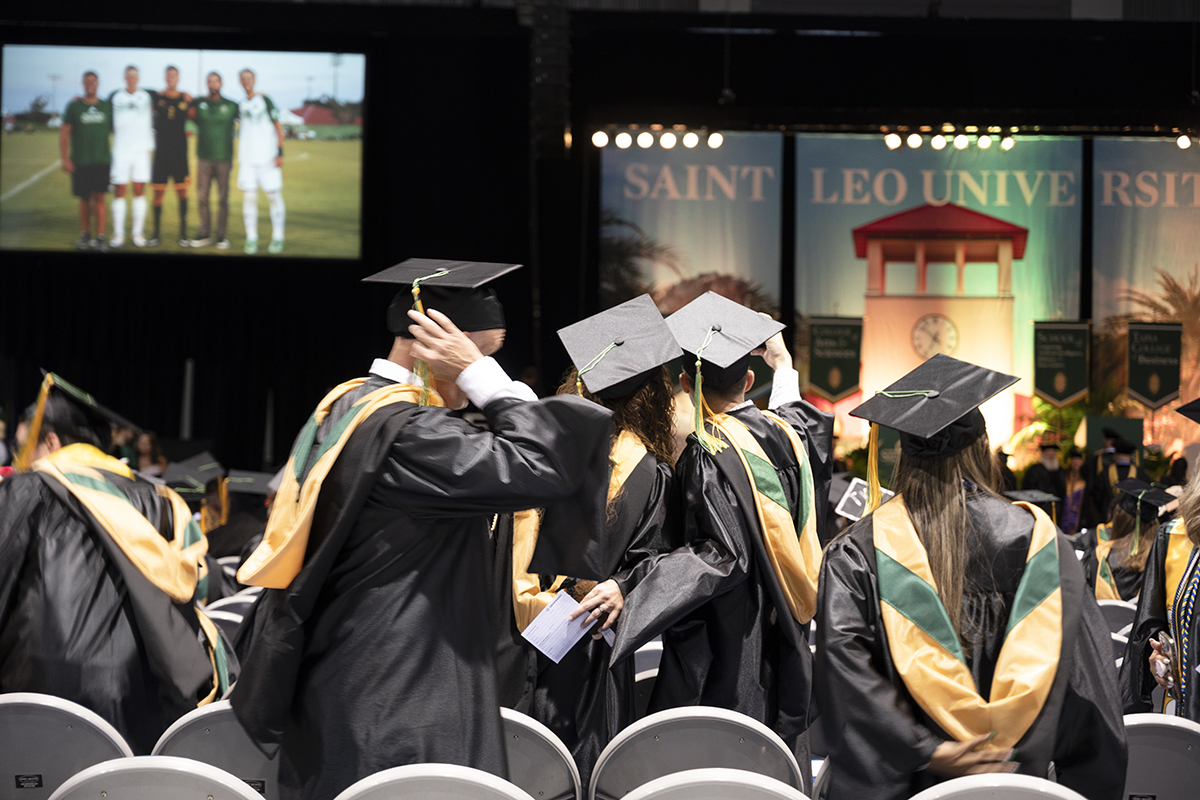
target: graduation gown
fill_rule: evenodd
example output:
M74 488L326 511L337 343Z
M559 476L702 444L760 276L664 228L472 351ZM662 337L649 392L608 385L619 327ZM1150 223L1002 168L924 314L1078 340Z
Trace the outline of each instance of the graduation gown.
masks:
M557 664L535 651L538 672L529 713L552 730L570 749L580 772L582 785L586 787L596 760L609 741L635 719L634 660L628 658L610 667L611 646L605 641L587 635ZM630 477L614 503L619 507L609 516L610 522L627 518L633 527L619 534L627 541L618 569L612 577L626 598L634 591L642 576L639 566L651 556L670 547L665 525L670 518L672 469L647 452L636 471ZM640 509L620 509L623 498L647 497ZM650 483L647 494L630 483L636 481Z
M169 596L150 583L64 487L40 473L24 473L0 483L0 692L38 692L74 701L102 716L125 738L136 755L147 755L167 727L212 691L213 669L207 650L200 642L200 624L192 604L174 604ZM167 540L174 534L173 508L151 484L105 471L104 475ZM230 656L231 679L235 678L236 664Z
M1146 564L1138 607L1120 673L1124 713L1144 713L1163 710L1153 706L1152 693L1157 684L1150 670L1148 660L1152 650L1149 643L1161 631L1170 631L1167 613L1168 606L1174 603L1174 598L1167 596L1166 562L1170 537L1167 523L1159 526ZM1200 694L1193 683L1182 706L1177 705L1175 714L1200 723ZM1200 635L1200 613L1193 616L1190 637L1195 642ZM1200 677L1195 670L1200 660L1194 657L1182 667L1195 679Z
M1110 508L1114 495L1112 487L1117 483L1128 478L1135 478L1148 483L1152 481L1142 468L1134 464L1116 465L1109 461L1100 460L1101 468L1097 474L1094 462L1089 461L1092 472L1085 472L1087 483L1083 494L1082 507L1083 520L1080 527L1092 528L1110 519ZM1110 467L1115 466L1117 480L1112 480Z
M490 582L489 529L492 513L538 505L583 527L579 509L603 509L606 488L610 412L581 398L558 397L535 402L497 399L484 410L491 432L479 429L447 409L400 402L372 413L351 435L321 487L302 569L286 589L267 589L258 604L244 672L231 697L236 715L266 754L281 749L280 789L282 797L331 798L359 779L391 766L438 761L474 767L502 776L507 774L496 681L493 615L480 604ZM317 447L331 424L364 395L390 382L375 375L337 401L317 434Z
M1136 601L1142 589L1145 572L1118 565L1118 555L1110 549L1106 560L1113 582L1121 600L1128 601ZM1084 567L1085 575L1088 584L1094 592L1099 571L1099 562L1096 554L1097 538L1095 529L1090 529L1086 535L1080 537L1078 544L1083 546L1085 554L1081 560ZM1142 546L1151 546L1143 537Z
M243 508L235 510L230 514L226 523L213 529L206 534L209 544L208 556L218 558L240 555L247 544L256 538L260 540L266 528L267 516L265 506L253 511Z
M924 769L937 745L951 739L920 709L894 666L881 617L872 514L855 524L829 546L822 565L817 631L816 688L824 734L829 745L830 800L845 798L905 799L943 780ZM1067 539L1058 535L1060 581L1063 601L1063 641L1057 673L1042 711L1016 747L1020 773L1045 777L1051 760L1055 763L1058 781L1092 800L1119 800L1123 791L1127 753L1108 630ZM1008 612L1024 569L1033 527L1033 517L1023 509L990 496L975 494L968 498L968 510L974 522L962 609L963 650L976 685L986 700L1008 622Z
M613 660L617 664L654 636L663 634L663 655L650 704L650 711L697 704L722 707L743 713L773 728L793 749L810 723L811 654L804 629L794 619L769 560L754 505L749 478L730 481L728 474L746 476L731 447L717 455L708 454L692 436L676 466L676 499L680 508L678 524L672 528L676 550L643 560L634 570L645 575L628 597L620 620ZM730 412L730 416L745 424L772 462L795 521L800 512L800 470L787 435L751 405ZM774 411L800 433L813 466L815 495L813 502L821 525L828 501L828 480L817 482L818 465L830 465L831 437L825 434L828 416L801 400ZM732 457L737 465L727 473L716 460ZM807 776L811 765L800 763Z

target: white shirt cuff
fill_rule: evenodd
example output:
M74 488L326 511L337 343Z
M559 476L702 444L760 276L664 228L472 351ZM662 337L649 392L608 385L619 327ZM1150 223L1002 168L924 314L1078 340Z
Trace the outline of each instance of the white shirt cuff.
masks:
M793 368L788 367L778 369L774 373L771 393L767 409L775 409L787 404L796 402L801 399L799 384L799 372Z
M456 383L467 395L471 402L481 410L494 400L502 398L511 398L523 401L532 401L538 399L530 386L521 382L511 380L500 365L492 357L484 357L468 366L459 374Z

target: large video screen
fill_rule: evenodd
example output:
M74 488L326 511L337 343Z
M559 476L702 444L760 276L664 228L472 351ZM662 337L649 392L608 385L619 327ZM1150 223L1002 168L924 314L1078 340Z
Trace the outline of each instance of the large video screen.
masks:
M365 56L361 54L227 50L4 45L0 97L4 132L0 144L0 249L271 257L359 258L361 243L361 173Z

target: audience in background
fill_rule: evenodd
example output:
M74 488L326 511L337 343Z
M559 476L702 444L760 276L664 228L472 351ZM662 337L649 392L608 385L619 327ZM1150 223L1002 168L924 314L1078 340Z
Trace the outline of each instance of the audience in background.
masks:
M168 459L162 454L157 434L150 431L145 431L137 437L136 444L137 459L135 468L144 475L161 476L168 466Z

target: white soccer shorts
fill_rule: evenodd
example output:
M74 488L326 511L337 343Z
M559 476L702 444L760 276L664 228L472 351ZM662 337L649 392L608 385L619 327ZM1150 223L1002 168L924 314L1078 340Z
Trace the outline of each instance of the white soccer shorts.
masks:
M237 186L240 191L252 191L260 188L266 192L280 191L283 185L281 168L274 166L273 162L254 164L239 163L238 167Z
M129 150L123 148L112 150L112 163L110 171L110 180L113 185L124 185L128 183L149 183L151 178L151 151L147 149Z

